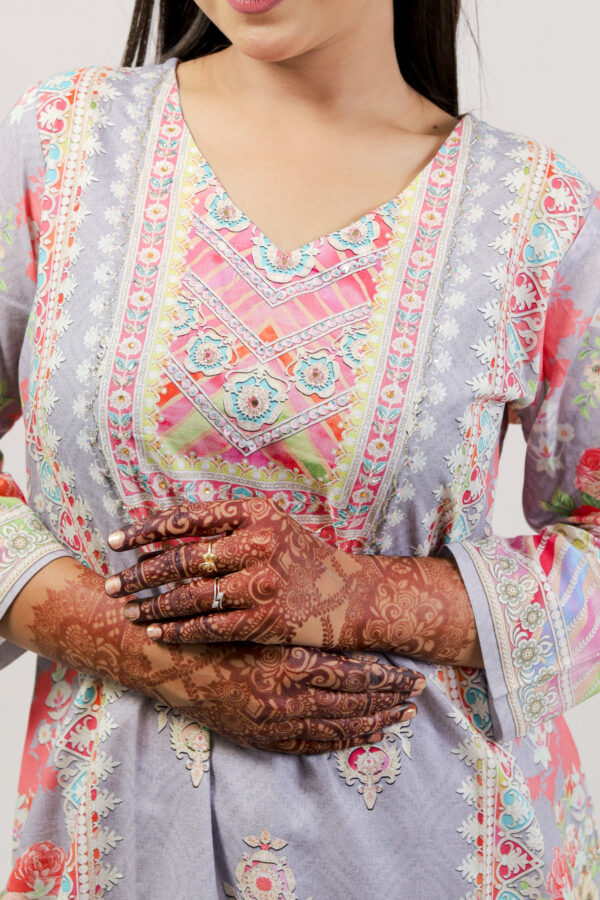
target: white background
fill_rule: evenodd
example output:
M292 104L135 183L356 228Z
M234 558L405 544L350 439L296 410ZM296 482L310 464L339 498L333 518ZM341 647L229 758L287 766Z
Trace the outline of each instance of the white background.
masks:
M470 111L500 127L532 136L566 155L596 185L600 186L600 74L599 53L600 7L592 0L478 0L466 0L470 21L476 28L478 11L481 70L471 41L462 34L460 60L461 112ZM86 65L119 65L134 0L21 0L3 4L1 23L3 39L0 60L0 119L29 85L58 71ZM33 657L29 653L0 674L0 885L4 884L9 870L12 813L33 680ZM497 532L507 535L530 531L521 514L523 443L517 428L511 426L503 454L495 522ZM600 697L596 697L568 714L597 806L600 806L600 763L596 749L600 739ZM18 425L0 444L6 456L6 467L23 485L22 430Z

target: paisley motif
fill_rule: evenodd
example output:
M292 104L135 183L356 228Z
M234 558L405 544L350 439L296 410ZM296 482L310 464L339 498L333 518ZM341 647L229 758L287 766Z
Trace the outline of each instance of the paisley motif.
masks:
M251 855L246 853L236 869L236 883L235 887L227 883L223 884L225 896L239 900L299 900L295 891L296 881L293 873L283 857L278 857L276 852L284 848L288 843L284 840L272 837L266 828L259 837L249 836L243 839L248 846L257 850Z
M337 751L334 755L339 773L349 786L357 785L358 794L362 795L367 809L373 809L378 795L383 791L384 783L393 784L401 771L402 766L401 749L408 758L412 757L410 741L412 734L409 722L390 726L385 729L383 741L378 744L365 745L341 751Z

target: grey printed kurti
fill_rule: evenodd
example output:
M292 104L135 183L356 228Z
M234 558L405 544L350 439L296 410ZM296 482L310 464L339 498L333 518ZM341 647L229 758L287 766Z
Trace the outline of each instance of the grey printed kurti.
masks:
M179 501L259 495L271 498L308 528L350 553L455 556L475 610L485 670L416 664L429 680L415 721L387 729L381 743L322 756L293 757L242 748L156 701L40 659L14 823L15 859L7 889L27 897L287 900L367 898L538 900L599 897L598 846L588 795L562 711L596 693L600 676L600 417L600 201L594 187L556 151L466 114L424 170L399 195L355 221L292 252L283 252L233 203L182 120L174 60L137 69L82 68L37 83L19 100L0 129L0 407L4 431L22 411L26 428L29 483L26 503L7 474L0 481L0 610L5 611L26 581L56 555L70 554L105 575L124 566L105 541L118 525ZM499 456L508 419L521 422L527 441L524 505L535 535L500 538L490 529ZM0 650L7 663L18 651L4 642ZM389 653L396 664L415 664Z

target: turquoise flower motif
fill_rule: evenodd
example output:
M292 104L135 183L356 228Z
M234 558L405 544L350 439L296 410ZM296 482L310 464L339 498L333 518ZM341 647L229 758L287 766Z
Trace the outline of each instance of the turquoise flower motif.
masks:
M314 244L307 244L300 248L290 252L282 251L272 244L266 236L254 237L254 246L252 255L255 266L260 269L265 270L269 279L279 283L285 283L290 281L295 277L300 277L309 273L314 268L317 249Z
M199 191L210 186L216 186L217 182L216 178L210 167L206 161L202 159L199 162L199 170L198 179L196 185L196 189Z
M335 248L339 250L350 250L360 254L372 252L374 248L373 243L379 235L380 231L379 225L372 213L342 229L329 235L328 239L330 244Z
M207 332L190 341L186 347L187 353L183 364L189 372L196 373L200 372L205 375L212 375L220 373L231 362L232 354L231 347L219 336L213 332Z
M263 426L273 424L280 415L282 403L287 399L287 392L285 383L275 378L262 367L249 372L240 372L229 378L225 385L224 407L226 414L237 421L241 428L247 431L259 431Z
M215 191L206 198L206 214L204 218L206 222L214 228L219 229L226 229L233 232L238 232L243 230L249 226L250 221L244 214L230 199L224 191Z
M362 364L364 354L368 335L365 329L358 330L349 332L342 336L339 346L344 360L351 368L356 369Z
M315 394L323 399L330 397L335 391L336 382L339 376L339 368L337 362L325 351L306 356L298 361L294 367L293 374L298 390L305 395Z
M196 330L200 324L201 320L198 309L185 300L177 300L176 322L172 329L173 334L180 335L188 334L191 330Z

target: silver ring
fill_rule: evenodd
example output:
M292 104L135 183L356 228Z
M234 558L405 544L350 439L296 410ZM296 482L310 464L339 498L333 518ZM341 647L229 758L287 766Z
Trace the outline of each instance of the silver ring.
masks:
M220 579L215 578L213 582L213 600L211 608L216 609L222 610L223 606L224 592L219 590L218 584Z

